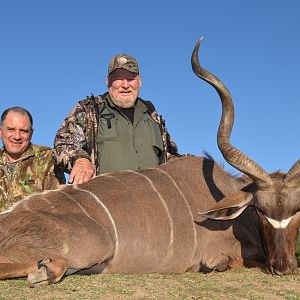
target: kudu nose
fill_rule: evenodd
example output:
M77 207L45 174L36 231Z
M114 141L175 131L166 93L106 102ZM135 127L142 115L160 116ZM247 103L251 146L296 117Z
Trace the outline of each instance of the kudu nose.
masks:
M281 259L271 263L271 272L272 274L280 276L289 274L293 274L297 272L297 268L298 266L297 261L296 259L292 259L286 260Z

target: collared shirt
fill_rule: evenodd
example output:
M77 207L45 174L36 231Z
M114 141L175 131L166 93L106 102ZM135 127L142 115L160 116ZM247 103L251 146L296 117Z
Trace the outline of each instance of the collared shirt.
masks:
M78 102L71 112L63 122L56 135L54 143L54 153L58 164L63 166L65 171L70 173L74 163L77 158L84 157L90 160L96 167L97 174L101 173L99 164L100 158L98 157L99 153L97 145L98 125L98 119L105 102L111 100L107 92L103 96L87 97L87 98ZM170 136L166 130L162 134L165 144L164 149L166 153L175 154L178 152L177 146ZM151 112L151 117L158 122L158 115L154 109ZM139 98L138 97L137 101L147 102ZM148 103L153 106L151 102Z
M65 183L64 174L62 170L55 166L51 148L44 146L33 145L31 144L24 156L12 164L8 162L6 153L4 147L0 148L0 211L3 211L26 195L48 189L54 189L58 188L60 184Z
M149 114L147 105L138 99L133 107L132 114L128 116L123 110L118 107L108 97L104 99L104 106L98 118L98 133L96 141L97 143L99 165L101 174L121 170L142 170L148 168L155 167L162 163L163 159L163 141L160 126Z

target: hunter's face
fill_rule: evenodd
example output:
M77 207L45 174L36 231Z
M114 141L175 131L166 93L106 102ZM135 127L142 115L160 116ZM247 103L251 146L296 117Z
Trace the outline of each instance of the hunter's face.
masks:
M109 90L109 94L112 100L116 105L120 107L125 108L133 107L136 100L138 96L141 85L141 78L138 74L122 69L115 69L107 78L107 83Z
M13 162L24 156L25 153L29 147L33 131L30 121L27 115L12 111L10 111L6 116L5 120L3 122L0 127L0 136L2 140L3 145L4 145L8 160L11 162Z

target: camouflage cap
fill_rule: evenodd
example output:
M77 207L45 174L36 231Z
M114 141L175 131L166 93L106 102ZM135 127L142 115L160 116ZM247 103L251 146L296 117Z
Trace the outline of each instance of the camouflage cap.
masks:
M117 69L124 69L129 71L135 73L139 74L139 69L138 64L135 58L126 54L118 54L112 58L109 64L108 71L108 75Z

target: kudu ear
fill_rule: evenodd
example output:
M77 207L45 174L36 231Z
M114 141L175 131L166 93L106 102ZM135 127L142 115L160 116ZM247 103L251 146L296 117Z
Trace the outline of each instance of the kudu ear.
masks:
M203 212L199 212L198 214L205 218L217 220L230 220L235 218L239 216L247 207L247 206L251 204L253 200L253 195L250 193L242 191L238 191L225 197L220 201L215 204L215 206L208 210Z

